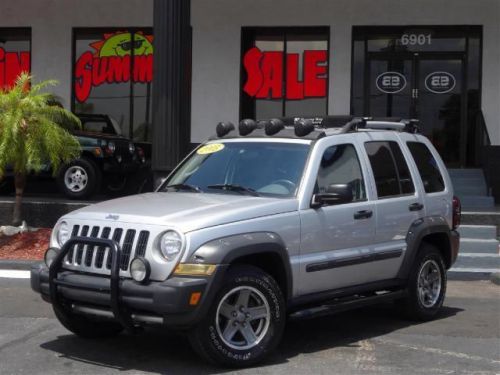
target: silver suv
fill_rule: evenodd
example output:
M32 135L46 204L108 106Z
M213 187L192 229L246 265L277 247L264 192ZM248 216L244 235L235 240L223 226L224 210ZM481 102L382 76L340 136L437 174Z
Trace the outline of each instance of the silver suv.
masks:
M417 132L415 121L392 121L328 116L324 118L288 118L263 121L242 120L237 131L232 123L219 123L215 137L195 149L169 176L155 192L102 202L63 216L54 228L44 263L31 269L31 287L53 306L56 316L65 327L79 336L96 338L116 335L124 329L134 332L140 326L158 324L186 332L195 350L210 361L234 367L251 365L261 360L279 344L288 316L300 317L315 312L332 312L392 300L412 318L422 320L433 319L442 307L446 289L446 271L457 258L459 237L455 230L460 221L460 203L453 195L453 189L446 168L432 144Z

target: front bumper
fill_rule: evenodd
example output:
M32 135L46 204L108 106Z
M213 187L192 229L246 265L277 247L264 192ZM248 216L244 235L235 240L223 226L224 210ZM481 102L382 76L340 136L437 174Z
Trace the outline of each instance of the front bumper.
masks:
M224 273L225 266L218 266L216 272L210 277L197 278L193 277L173 277L163 281L152 281L145 284L138 283L133 280L119 277L119 260L121 249L116 242L110 240L76 237L69 240L63 247L59 255L51 266L50 270L42 263L31 268L31 286L34 291L40 294L45 301L52 303L54 308L66 314L76 313L99 319L111 319L119 322L125 327L131 329L138 325L145 324L162 324L172 328L188 328L194 325L204 316L208 309ZM110 276L81 273L62 269L62 262L69 249L77 243L83 243L89 245L104 245L110 247L113 251L113 258ZM201 300L194 306L190 304L190 297L193 292L201 292Z

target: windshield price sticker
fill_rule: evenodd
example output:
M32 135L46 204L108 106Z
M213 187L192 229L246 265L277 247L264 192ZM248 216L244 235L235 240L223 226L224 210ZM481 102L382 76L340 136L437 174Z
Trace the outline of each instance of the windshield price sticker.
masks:
M210 144L203 146L197 150L197 154L202 155L210 154L215 153L220 151L225 148L224 144L218 143L213 143L215 144Z

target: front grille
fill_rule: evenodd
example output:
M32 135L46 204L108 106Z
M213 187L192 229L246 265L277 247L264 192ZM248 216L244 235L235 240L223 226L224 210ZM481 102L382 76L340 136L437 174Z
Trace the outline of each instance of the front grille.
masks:
M104 239L112 239L120 245L121 249L120 269L124 271L128 271L130 262L133 257L145 255L150 232L148 231L140 231L137 236L137 231L134 229L115 228L83 225L84 226L74 225L72 229L72 236L88 237ZM110 249L104 246L95 246L76 244L68 253L66 260L66 264L86 271L111 269L112 255Z

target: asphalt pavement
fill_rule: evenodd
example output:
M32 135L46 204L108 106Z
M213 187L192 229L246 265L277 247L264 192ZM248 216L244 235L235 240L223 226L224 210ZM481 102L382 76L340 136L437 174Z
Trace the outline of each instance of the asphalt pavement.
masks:
M49 305L29 289L29 279L0 278L0 374L215 374L371 374L478 374L500 374L500 286L484 280L468 281L449 281L448 295L441 315L435 321L419 324L402 319L390 305L376 306L342 314L289 323L282 343L271 357L258 367L236 371L214 367L204 362L195 355L185 338L181 335L156 329L149 329L136 336L124 334L112 339L98 340L85 340L72 335L57 322Z

